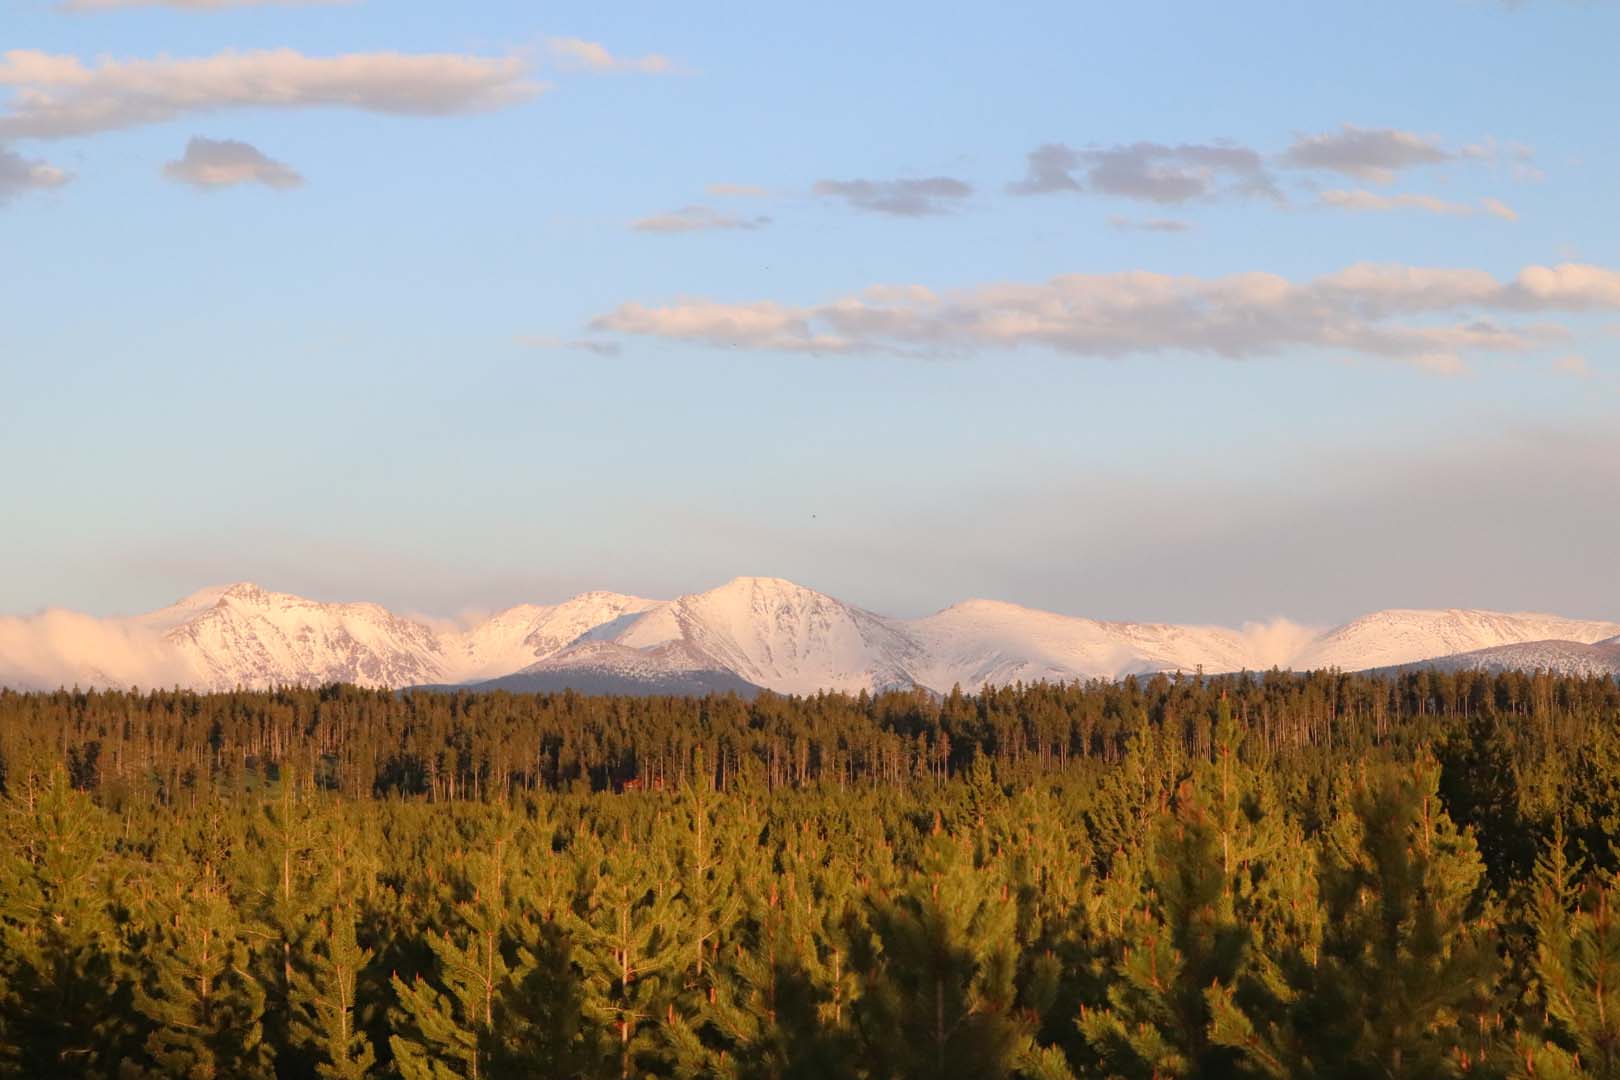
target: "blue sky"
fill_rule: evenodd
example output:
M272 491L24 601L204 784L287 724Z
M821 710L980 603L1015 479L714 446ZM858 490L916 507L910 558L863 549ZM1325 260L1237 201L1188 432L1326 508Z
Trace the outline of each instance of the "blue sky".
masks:
M0 292L0 453L7 463L0 610L138 611L226 579L443 615L603 587L663 597L750 573L786 576L886 613L914 615L975 594L1095 617L1233 622L1279 614L1325 623L1384 606L1482 606L1613 617L1619 609L1620 227L1612 42L1620 39L1620 4L1441 0L1396 4L885 5L361 3L207 7L16 0L0 48L0 240L10 271ZM1045 146L1061 166L1031 186L1030 155Z

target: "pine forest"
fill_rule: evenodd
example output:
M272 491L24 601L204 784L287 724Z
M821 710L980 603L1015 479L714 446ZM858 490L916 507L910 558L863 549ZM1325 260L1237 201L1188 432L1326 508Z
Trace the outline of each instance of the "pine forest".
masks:
M0 691L0 1075L22 1077L785 1078L1620 1078L1620 684L1607 678L1417 672L1172 676L962 692L693 698L375 691L346 686L243 693Z

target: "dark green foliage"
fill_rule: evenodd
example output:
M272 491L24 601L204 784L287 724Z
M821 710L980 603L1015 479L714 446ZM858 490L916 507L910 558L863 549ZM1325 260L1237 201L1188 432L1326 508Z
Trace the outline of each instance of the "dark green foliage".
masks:
M1410 1077L1620 1077L1620 921L1614 914L1620 808L1620 685L1600 679L1420 673L1385 678L1279 674L1005 688L979 693L685 699L382 693L348 688L221 694L0 694L0 1076L737 1078Z

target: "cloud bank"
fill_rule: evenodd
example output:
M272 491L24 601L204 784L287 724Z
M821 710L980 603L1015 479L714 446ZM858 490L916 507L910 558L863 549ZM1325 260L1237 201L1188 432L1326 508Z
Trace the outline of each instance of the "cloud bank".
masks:
M1507 282L1481 270L1424 268L1384 264L1360 264L1302 283L1258 271L1221 277L1173 276L1143 271L1064 275L1042 283L1001 283L937 292L921 285L880 286L818 305L798 306L768 300L734 304L692 297L659 307L629 302L592 320L590 330L714 346L795 352L927 354L984 348L1043 347L1074 356L1111 357L1179 351L1236 359L1267 356L1298 348L1395 359L1446 373L1461 371L1470 353L1524 353L1568 339L1567 329L1542 321L1499 323L1489 317L1620 309L1620 271L1582 264L1527 267Z
M0 686L48 690L66 686L155 687L192 684L197 676L181 655L152 628L130 619L103 619L75 612L53 609L29 617L0 616Z
M371 53L314 58L290 49L247 52L228 51L198 59L101 60L89 66L76 57L19 49L0 54L0 86L14 90L0 117L0 138L66 138L169 121L188 114L236 108L347 108L392 115L437 116L491 110L529 100L545 88L530 79L526 63L518 58L443 54Z

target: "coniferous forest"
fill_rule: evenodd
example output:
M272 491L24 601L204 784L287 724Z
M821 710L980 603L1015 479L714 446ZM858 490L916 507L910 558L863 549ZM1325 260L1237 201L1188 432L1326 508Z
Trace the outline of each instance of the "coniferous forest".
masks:
M0 1075L33 1077L871 1077L1620 1077L1620 686L1612 680L1509 674L1279 674L1017 687L979 693L689 699L367 691L345 686L238 693L0 692Z

